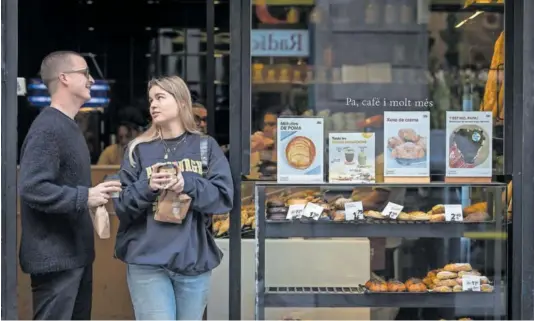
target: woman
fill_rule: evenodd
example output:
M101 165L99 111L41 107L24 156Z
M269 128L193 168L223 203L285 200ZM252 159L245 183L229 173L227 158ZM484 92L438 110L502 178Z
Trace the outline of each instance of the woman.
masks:
M211 215L226 213L232 208L233 194L233 185L229 165L220 148L213 138L208 138L208 173L202 173L200 145L202 138L197 130L193 113L190 93L182 79L178 77L164 77L149 82L148 88L152 123L149 129L131 142L124 157L120 172L120 178L123 189L116 204L116 211L120 221L115 251L116 257L127 263L127 280L136 318L140 320L201 320L209 292L211 270L218 266L223 254L216 245L208 227ZM158 196L170 192L187 194L191 199L189 210L180 223L165 223L155 219L153 209L158 202ZM179 165L178 175L158 173L153 166L161 163Z

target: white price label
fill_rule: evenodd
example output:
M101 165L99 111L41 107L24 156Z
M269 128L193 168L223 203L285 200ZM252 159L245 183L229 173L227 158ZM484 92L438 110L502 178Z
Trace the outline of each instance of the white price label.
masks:
M361 201L357 202L351 202L345 203L344 208L345 206L345 220L350 221L358 219L362 219L364 218L363 211L363 205Z
M309 202L305 207L302 216L311 218L315 220L318 220L320 217L323 211L323 207L319 205Z
M464 275L462 278L462 287L463 291L471 291L480 292L481 290L481 278L480 276L476 276Z
M458 204L453 204L455 205L445 205L445 220L448 222L462 222L463 220L463 213L462 206Z
M295 205L290 205L288 211L286 218L286 219L290 220L294 219L298 219L302 217L305 206L304 204L297 204Z
M388 202L388 203L382 212L382 214L383 216L388 217L392 219L396 219L399 215L401 212L403 208L403 205L395 204L397 203Z

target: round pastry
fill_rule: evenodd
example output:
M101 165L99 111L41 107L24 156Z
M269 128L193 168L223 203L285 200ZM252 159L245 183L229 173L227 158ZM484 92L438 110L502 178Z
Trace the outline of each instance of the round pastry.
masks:
M438 287L442 286L453 287L460 284L457 281L457 279L450 279L440 280L436 278L436 279L433 280L433 283Z
M436 278L437 273L438 273L442 271L442 269L434 269L436 270L432 270L427 273L427 277L434 278Z
M425 151L419 146L415 144L410 142L407 142L403 144L396 147L392 150L391 155L393 158L406 159L419 159L425 157Z
M453 288L453 292L461 292L463 291L463 287L460 285L455 285Z
M297 136L292 139L287 145L285 150L285 154L288 164L292 167L296 169L306 169L313 164L316 156L316 148L313 142L309 138L302 136Z
M271 207L266 210L267 214L287 214L288 210L288 207Z
M424 284L421 279L417 278L412 278L408 279L405 283L405 284L407 288L412 285L415 284L422 283Z
M451 292L453 291L451 287L445 286L437 286L432 290L435 292L440 292L442 293Z
M346 203L352 202L352 199L348 198L339 198L334 202L334 206L339 210L343 210L346 208L344 207Z
M433 214L444 214L445 212L445 208L443 204L439 204L437 205L433 206L431 210Z
M406 290L406 286L401 282L397 280L390 280L387 284L388 288L388 292L405 292Z
M393 149L398 146L404 143L404 142L401 138L397 137L390 137L388 140L388 147L392 149Z
M471 270L473 271L462 271L458 272L458 277L461 278L466 275L479 276L481 276L481 273L476 270Z
M434 284L433 281L434 279L431 277L428 276L423 279L423 283L428 286L430 286Z
M436 277L441 280L450 279L454 279L458 277L457 273L448 271L442 271L438 273L437 273Z
M471 271L472 269L471 265L468 263L451 263L453 264L448 264L444 267L444 271L454 272L467 271Z
M444 222L446 220L445 215L446 214L432 214L430 217L430 222Z
M364 212L364 216L368 218L381 219L385 219L386 217L381 214L381 213L377 211L369 210Z
M288 205L306 205L308 202L308 200L299 198L295 198L293 199L289 199L287 202Z
M386 282L378 280L370 280L366 282L365 286L369 291L374 292L386 292L388 291L388 287Z
M417 283L412 283L411 285L407 286L407 290L410 292L419 293L428 291L427 290L427 288L425 284L421 282Z
M427 213L420 211L409 212L410 219L413 221L429 221L430 219L430 215L427 214Z

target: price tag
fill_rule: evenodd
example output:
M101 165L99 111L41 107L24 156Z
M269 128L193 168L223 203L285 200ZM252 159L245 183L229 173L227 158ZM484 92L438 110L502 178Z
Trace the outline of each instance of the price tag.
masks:
M295 205L290 205L288 211L286 218L286 219L290 220L294 219L298 219L302 217L305 206L304 204L297 204Z
M476 276L464 275L462 278L462 287L463 291L471 291L480 292L481 290L481 281L480 283L481 278L480 276Z
M403 205L395 204L397 203L388 202L388 203L382 212L382 214L383 216L388 217L392 219L396 219L399 215L401 212L403 208Z
M361 201L357 202L351 202L345 203L344 208L345 206L345 220L350 221L357 219L362 219L364 218L363 211L363 205Z
M462 206L458 204L453 204L455 205L445 205L445 220L448 222L462 222L463 220L463 213Z
M309 202L304 208L302 216L311 218L315 220L319 219L323 211L323 207L319 205Z

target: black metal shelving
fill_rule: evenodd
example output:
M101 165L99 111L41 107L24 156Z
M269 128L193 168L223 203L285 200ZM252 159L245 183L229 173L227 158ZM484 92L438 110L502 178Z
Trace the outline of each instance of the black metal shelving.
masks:
M405 307L429 308L431 307L440 308L491 308L494 304L494 293L478 292L438 293L363 293L361 289L357 287L324 287L320 288L314 287L267 287L263 298L265 307L303 307L307 308L324 307Z
M501 246L497 244L493 247L493 280L495 287L493 292L467 292L445 293L430 292L420 293L369 293L362 287L270 287L265 284L265 243L267 238L289 238L293 237L312 238L367 237L456 238L466 237L466 233L480 232L486 234L506 232L506 225L503 219L504 209L500 195L505 184L498 183L476 184L451 184L440 182L425 184L344 184L337 185L329 184L279 184L267 182L258 182L255 187L256 217L256 320L265 320L265 307L294 307L298 308L327 307L388 307L482 309L489 315L500 316L504 307L501 284L503 267L501 260L503 255ZM330 193L344 192L360 187L369 187L406 188L413 187L452 188L465 186L486 189L488 213L493 213L493 221L483 222L426 222L366 219L359 221L266 220L266 201L267 195L274 187L278 193L285 189L300 188L314 188ZM495 237L495 243L501 243L502 238Z
M411 237L415 235L419 237L428 237L451 238L464 237L465 233L472 232L498 232L495 228L495 222L482 222L478 223L458 222L459 223L445 222L427 223L412 221L390 221L360 222L356 221L352 222L321 221L305 222L286 220L288 221L266 221L265 232L265 238L277 238L300 237L308 238L319 237L382 237L386 235L390 237Z

